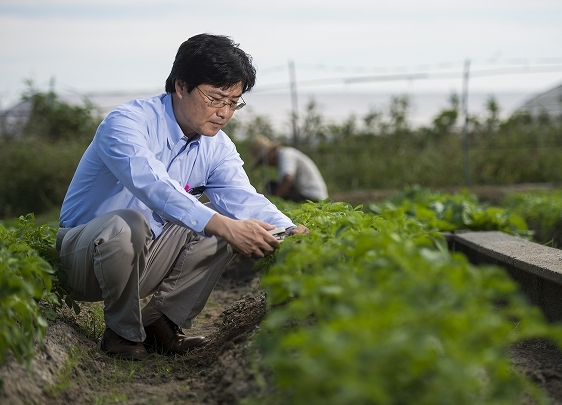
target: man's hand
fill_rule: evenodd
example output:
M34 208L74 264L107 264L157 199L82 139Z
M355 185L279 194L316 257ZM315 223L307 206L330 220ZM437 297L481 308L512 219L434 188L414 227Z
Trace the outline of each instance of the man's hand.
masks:
M298 225L298 226L292 229L290 233L290 235L299 234L307 234L309 233L309 229L306 226L302 225Z
M280 242L272 235L268 231L276 228L275 226L255 219L243 220L234 220L217 213L213 215L205 228L206 233L221 237L227 241L232 247L236 251L247 257L264 257L266 252L272 252L279 247Z

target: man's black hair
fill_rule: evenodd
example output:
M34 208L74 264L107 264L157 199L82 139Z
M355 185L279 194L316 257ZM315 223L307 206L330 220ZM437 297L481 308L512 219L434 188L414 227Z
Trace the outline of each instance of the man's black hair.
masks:
M242 94L250 91L255 84L256 76L256 70L252 64L252 57L239 48L239 45L226 36L214 35L205 33L193 36L180 45L169 76L166 81L165 92L170 93L175 93L175 81L180 80L186 83L188 92L192 91L198 85L205 84L224 89L229 88L238 83L242 83Z

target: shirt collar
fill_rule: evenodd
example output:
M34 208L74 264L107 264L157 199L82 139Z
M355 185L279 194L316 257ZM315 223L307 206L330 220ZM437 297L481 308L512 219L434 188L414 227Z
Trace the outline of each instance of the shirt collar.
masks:
M172 97L170 93L165 93L162 98L162 102L164 106L165 112L165 117L168 129L168 137L170 144L174 145L181 140L187 140L180 127L175 117L173 109L172 101Z

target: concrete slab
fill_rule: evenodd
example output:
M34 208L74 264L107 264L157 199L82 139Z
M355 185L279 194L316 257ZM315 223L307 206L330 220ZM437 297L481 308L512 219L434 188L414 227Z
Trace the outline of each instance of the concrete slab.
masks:
M521 290L531 302L541 307L547 318L551 321L562 321L562 250L537 244L519 237L496 231L480 232L463 231L446 234L450 250L464 253L473 264L492 264L504 267L511 276L519 285Z
M519 237L496 231L490 231L488 232L463 232L452 236L455 245L460 244L486 255L498 261L527 271L557 283L562 284L562 250L546 246L531 242Z

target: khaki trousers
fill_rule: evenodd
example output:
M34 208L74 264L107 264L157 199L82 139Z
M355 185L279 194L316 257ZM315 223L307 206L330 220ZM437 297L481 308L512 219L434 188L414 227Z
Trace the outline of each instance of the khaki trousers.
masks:
M57 234L57 249L68 277L67 283L71 290L71 296L78 301L104 301L105 324L122 337L139 343L145 339L140 300L153 294L146 308L151 307L161 312L182 328L190 328L193 318L201 312L222 272L233 255L228 252L227 244L222 238L201 236L187 228L167 223L159 237L153 240L147 221L142 214L130 209L123 209L104 214L83 225L73 228L60 228Z

